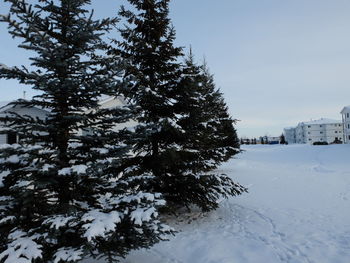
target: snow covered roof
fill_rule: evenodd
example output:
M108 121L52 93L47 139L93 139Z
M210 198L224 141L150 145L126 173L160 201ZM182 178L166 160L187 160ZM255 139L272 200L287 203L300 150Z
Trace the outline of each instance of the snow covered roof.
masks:
M4 107L10 103L12 101L0 101L0 109Z
M21 99L16 100L7 102L4 102L4 105L1 106L0 104L0 112L3 112L14 107L14 104L11 103L17 102L19 104L21 103Z
M345 112L350 112L350 104L349 106L345 106L342 110L341 113L343 114Z
M331 124L341 124L342 122L341 120L337 120L325 118L321 118L321 119L309 121L307 122L302 122L302 124L307 125L314 125Z
M126 105L127 103L124 98L120 96L116 97L104 95L99 98L99 104L102 106L114 101L115 102L122 105ZM17 99L19 100L7 101L0 101L0 112L2 112L14 107L14 105L10 103L16 102L20 105L22 100L23 102L23 99ZM35 106L35 108L50 112L51 110L46 108L38 107L40 106Z
M16 100L4 102L0 102L0 112L3 112L7 110L15 107L15 106L23 104L21 103L27 100L22 99L18 99ZM47 112L51 112L50 111L49 109L38 106L33 106L33 107ZM25 106L25 105L26 104L22 105Z

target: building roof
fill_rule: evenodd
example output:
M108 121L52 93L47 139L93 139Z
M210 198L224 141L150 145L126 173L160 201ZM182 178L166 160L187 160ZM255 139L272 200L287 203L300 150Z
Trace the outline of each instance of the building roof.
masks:
M309 121L307 122L302 122L302 124L307 125L314 125L331 124L341 124L342 122L341 120L337 120L325 118L321 118L321 119Z
M10 103L12 101L0 101L0 109L4 107Z
M0 101L0 112L2 112L12 108L16 105L14 104L21 105L22 100L23 101L27 101L22 99L16 99L18 100L8 101ZM121 97L115 97L106 95L102 95L99 99L99 104L102 105L109 102L113 100L118 100L122 105L126 105L127 104L125 100ZM43 108L39 106L33 106L36 108L46 111L50 112L52 110L45 108Z
M350 112L350 104L349 106L346 106L342 109L341 113L348 112Z
M18 106L23 107L29 106L28 105L27 103L30 101L23 99L18 99L16 100L5 102L0 102L0 112L4 112L8 110ZM43 111L50 112L50 109L41 107L39 106L30 106L31 109L31 107L39 109Z

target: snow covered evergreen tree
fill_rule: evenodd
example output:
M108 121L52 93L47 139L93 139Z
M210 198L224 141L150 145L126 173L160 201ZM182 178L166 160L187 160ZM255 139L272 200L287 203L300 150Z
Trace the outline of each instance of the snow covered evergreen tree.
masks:
M212 137L210 138L212 146L212 151L209 153L218 164L225 162L240 152L240 146L238 137L234 125L238 121L231 118L228 112L228 108L224 100L223 95L220 90L216 88L213 75L210 72L205 62L200 69L203 77L202 84L204 90L202 96L205 97L205 101L202 105L204 116L208 122L208 128L211 127L211 131ZM208 146L208 151L210 151L210 146Z
M12 36L22 39L21 47L37 54L31 58L31 69L17 67L0 69L0 78L15 79L21 83L29 85L40 93L31 100L20 102L21 107L39 107L51 111L46 119L41 119L9 113L0 119L8 124L5 132L16 131L21 139L18 144L0 146L0 262L9 263L76 262L87 256L106 257L111 261L127 254L129 250L150 246L162 239L164 234L173 232L157 219L157 209L165 203L160 194L145 192L139 187L139 181L147 182L147 172L133 178L118 172L121 163L128 156L129 148L123 142L123 133L114 130L115 124L125 122L133 113L127 108L100 109L98 103L100 95L118 95L117 89L121 84L117 77L121 72L121 62L105 55L107 45L100 38L116 24L116 19L93 20L92 14L85 9L90 0L63 0L55 1L37 0L34 6L23 0L4 0L10 4L10 15L0 16L0 21L8 24L9 32Z
M286 142L284 134L281 134L280 139L280 144L287 144L287 142Z
M191 50L189 55L185 61L184 72L180 85L182 90L178 98L178 108L181 113L178 123L184 131L182 145L181 158L183 165L182 170L183 178L182 187L179 186L180 191L184 191L192 192L189 199L184 201L184 203L193 203L199 206L204 210L209 210L217 208L218 202L222 197L226 197L238 195L246 191L246 188L234 182L227 176L223 174L218 175L213 172L221 163L226 161L236 154L240 152L240 146L236 131L233 125L236 122L229 116L227 107L221 93L216 89L213 78L206 65L200 66L196 65ZM183 193L182 198L187 195Z
M171 201L171 197L178 194L178 190L173 187L173 179L179 175L176 167L178 143L184 132L176 123L177 118L175 109L178 90L178 83L182 73L178 57L182 56L182 49L174 47L175 31L170 25L170 21L168 17L168 11L169 0L128 0L135 9L136 13L121 7L120 14L128 24L124 29L120 29L121 35L124 41L120 42L115 52L117 58L120 54L128 63L125 78L129 83L129 87L125 90L124 95L132 104L136 105L138 112L136 119L138 124L130 135L129 144L133 145L134 157L124 166L133 165L133 169L129 169L130 176L138 176L146 172L152 174L152 181L143 185L144 189L163 193L167 201Z
M220 92L212 92L204 97L202 91L198 89L199 81L208 89L212 89L210 76L200 73L199 68L192 68L187 65L185 70L197 72L185 72L186 75L194 74L196 79L189 84L184 76L184 67L178 60L183 57L181 48L174 47L175 32L168 17L170 0L128 0L137 12L130 11L122 7L120 14L127 21L128 25L120 31L124 41L119 43L119 49L114 53L121 56L129 62L125 77L130 83L124 94L138 109L138 114L136 119L139 124L130 135L129 143L133 145L135 156L129 163L134 164L134 169L130 170L130 175L137 176L147 171L153 176L151 183L144 184L144 189L162 193L169 205L182 206L199 205L204 211L217 207L217 201L223 196L239 194L246 189L234 183L228 177L211 175L206 173L239 151L239 145L235 131ZM199 124L203 119L212 123L203 133ZM193 115L194 108L205 101L201 109ZM198 101L195 107L191 103L191 99ZM209 119L213 112L216 119ZM191 121L196 123L191 126Z

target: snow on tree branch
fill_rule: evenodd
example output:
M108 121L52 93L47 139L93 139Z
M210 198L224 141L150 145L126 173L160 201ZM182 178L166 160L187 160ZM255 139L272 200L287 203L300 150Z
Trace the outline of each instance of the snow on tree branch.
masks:
M42 258L42 249L41 251L42 246L36 243L33 238L28 236L28 234L20 230L16 230L10 234L8 238L13 241L8 244L8 248L0 254L0 260L4 260L3 263L31 263L37 259Z

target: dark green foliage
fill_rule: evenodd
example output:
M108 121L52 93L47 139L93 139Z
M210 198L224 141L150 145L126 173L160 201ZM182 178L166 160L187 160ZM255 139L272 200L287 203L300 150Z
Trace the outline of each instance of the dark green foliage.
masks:
M337 137L336 137L334 141L333 140L332 144L342 144L342 140Z
M324 142L319 141L318 142L314 142L313 145L328 145L328 142L322 141Z
M178 144L182 146L177 151L180 160L176 164L181 173L174 180L175 182L179 179L177 192L169 193L174 195L173 202L188 206L191 204L196 204L204 210L209 210L217 208L219 200L223 197L238 195L247 190L238 184L234 183L230 178L223 174L219 175L212 172L223 162L228 161L231 157L240 152L239 145L239 140L233 125L235 121L231 119L221 93L215 87L213 76L210 74L206 65L200 66L196 65L191 51L184 64L183 75L179 83L178 106L177 111L178 115L178 119L177 123L181 128L183 135ZM172 182L171 186L178 185Z
M212 78L206 69L191 65L192 61L187 61L185 66L180 65L179 60L182 56L182 49L174 46L175 32L168 17L169 0L128 0L135 9L135 13L122 8L120 14L128 23L126 27L120 30L124 41L119 42L119 50L114 50L114 54L122 56L129 64L124 78L131 82L124 94L139 110L136 119L139 124L130 136L129 143L133 145L133 150L136 157L128 163L135 164L129 175L137 176L148 171L153 177L151 182L142 186L149 191L161 192L167 201L169 206L188 206L195 204L199 206L204 210L209 210L217 207L217 201L224 196L240 194L246 189L233 183L231 179L223 175L210 174L221 162L226 161L233 155L239 152L239 142L232 124L234 123L227 113L227 108L219 91L215 90Z
M168 10L169 0L153 0L147 1L143 0L135 1L129 0L130 4L137 10L136 14L121 7L120 15L126 19L128 26L120 30L124 41L117 44L121 50L115 51L116 56L121 55L128 63L125 78L130 84L124 95L132 103L136 105L138 112L136 119L139 124L131 135L128 143L133 145L133 150L137 157L129 162L136 165L129 174L137 176L145 172L151 173L154 178L153 183L144 185L145 188L166 193L170 189L176 193L176 187L171 185L171 181L179 171L176 165L180 158L177 153L178 143L182 138L182 132L176 123L177 119L176 112L177 101L176 97L179 92L178 83L182 73L181 64L176 61L182 54L182 49L174 47L175 31L170 25L170 21L168 17Z
M169 0L128 0L138 14L121 8L120 14L129 25L120 31L123 41L118 43L118 49L110 49L107 57L107 44L100 38L116 25L117 19L93 20L91 14L84 9L90 0L37 0L34 7L21 0L4 0L11 4L10 16L0 16L0 21L8 23L11 36L22 38L21 47L35 54L31 59L31 68L0 68L0 78L14 79L35 89L41 94L29 101L19 100L12 106L47 111L42 118L17 114L14 109L0 118L8 127L0 132L15 132L20 138L19 144L5 145L0 148L0 261L23 262L75 262L87 256L105 257L112 262L125 255L131 250L151 246L173 231L157 219L158 209L163 207L167 199L169 207L198 205L204 210L216 209L220 198L239 195L247 189L233 182L228 176L213 172L218 166L240 152L239 143L234 126L235 122L230 116L223 98L206 66L200 67L195 64L191 55L182 65L179 61L182 56L182 49L174 46L175 32L168 17ZM111 96L123 95L131 105L127 107L100 108L99 98L106 95ZM127 122L130 118L138 122L134 129L115 130L115 125ZM119 81L122 74L125 82Z
M280 137L280 144L287 144L287 142L286 142L284 134L283 133Z
M260 137L260 144L265 144L265 142L264 137Z
M147 177L131 178L117 172L130 149L124 143L124 133L114 130L115 125L126 121L134 114L127 108L100 109L98 101L101 95L117 95L121 85L117 77L121 74L122 65L119 60L103 55L106 51L106 45L100 37L114 27L116 19L93 20L91 15L83 7L91 2L86 0L36 1L36 5L32 6L21 0L5 0L11 4L10 15L0 17L0 21L8 23L10 35L23 39L20 47L31 51L36 55L31 58L33 70L17 67L0 69L0 78L15 79L21 83L29 85L41 94L28 101L17 101L13 107L38 108L48 110L47 115L41 118L9 112L0 119L10 127L3 132L16 131L21 139L18 144L2 146L0 150L0 249L1 253L0 262L34 262L39 263L54 262L73 262L90 255L106 256L111 260L127 254L129 250L150 246L162 239L162 234L172 232L157 220L157 209L165 203L159 194L143 192L139 189L139 181L147 182Z

